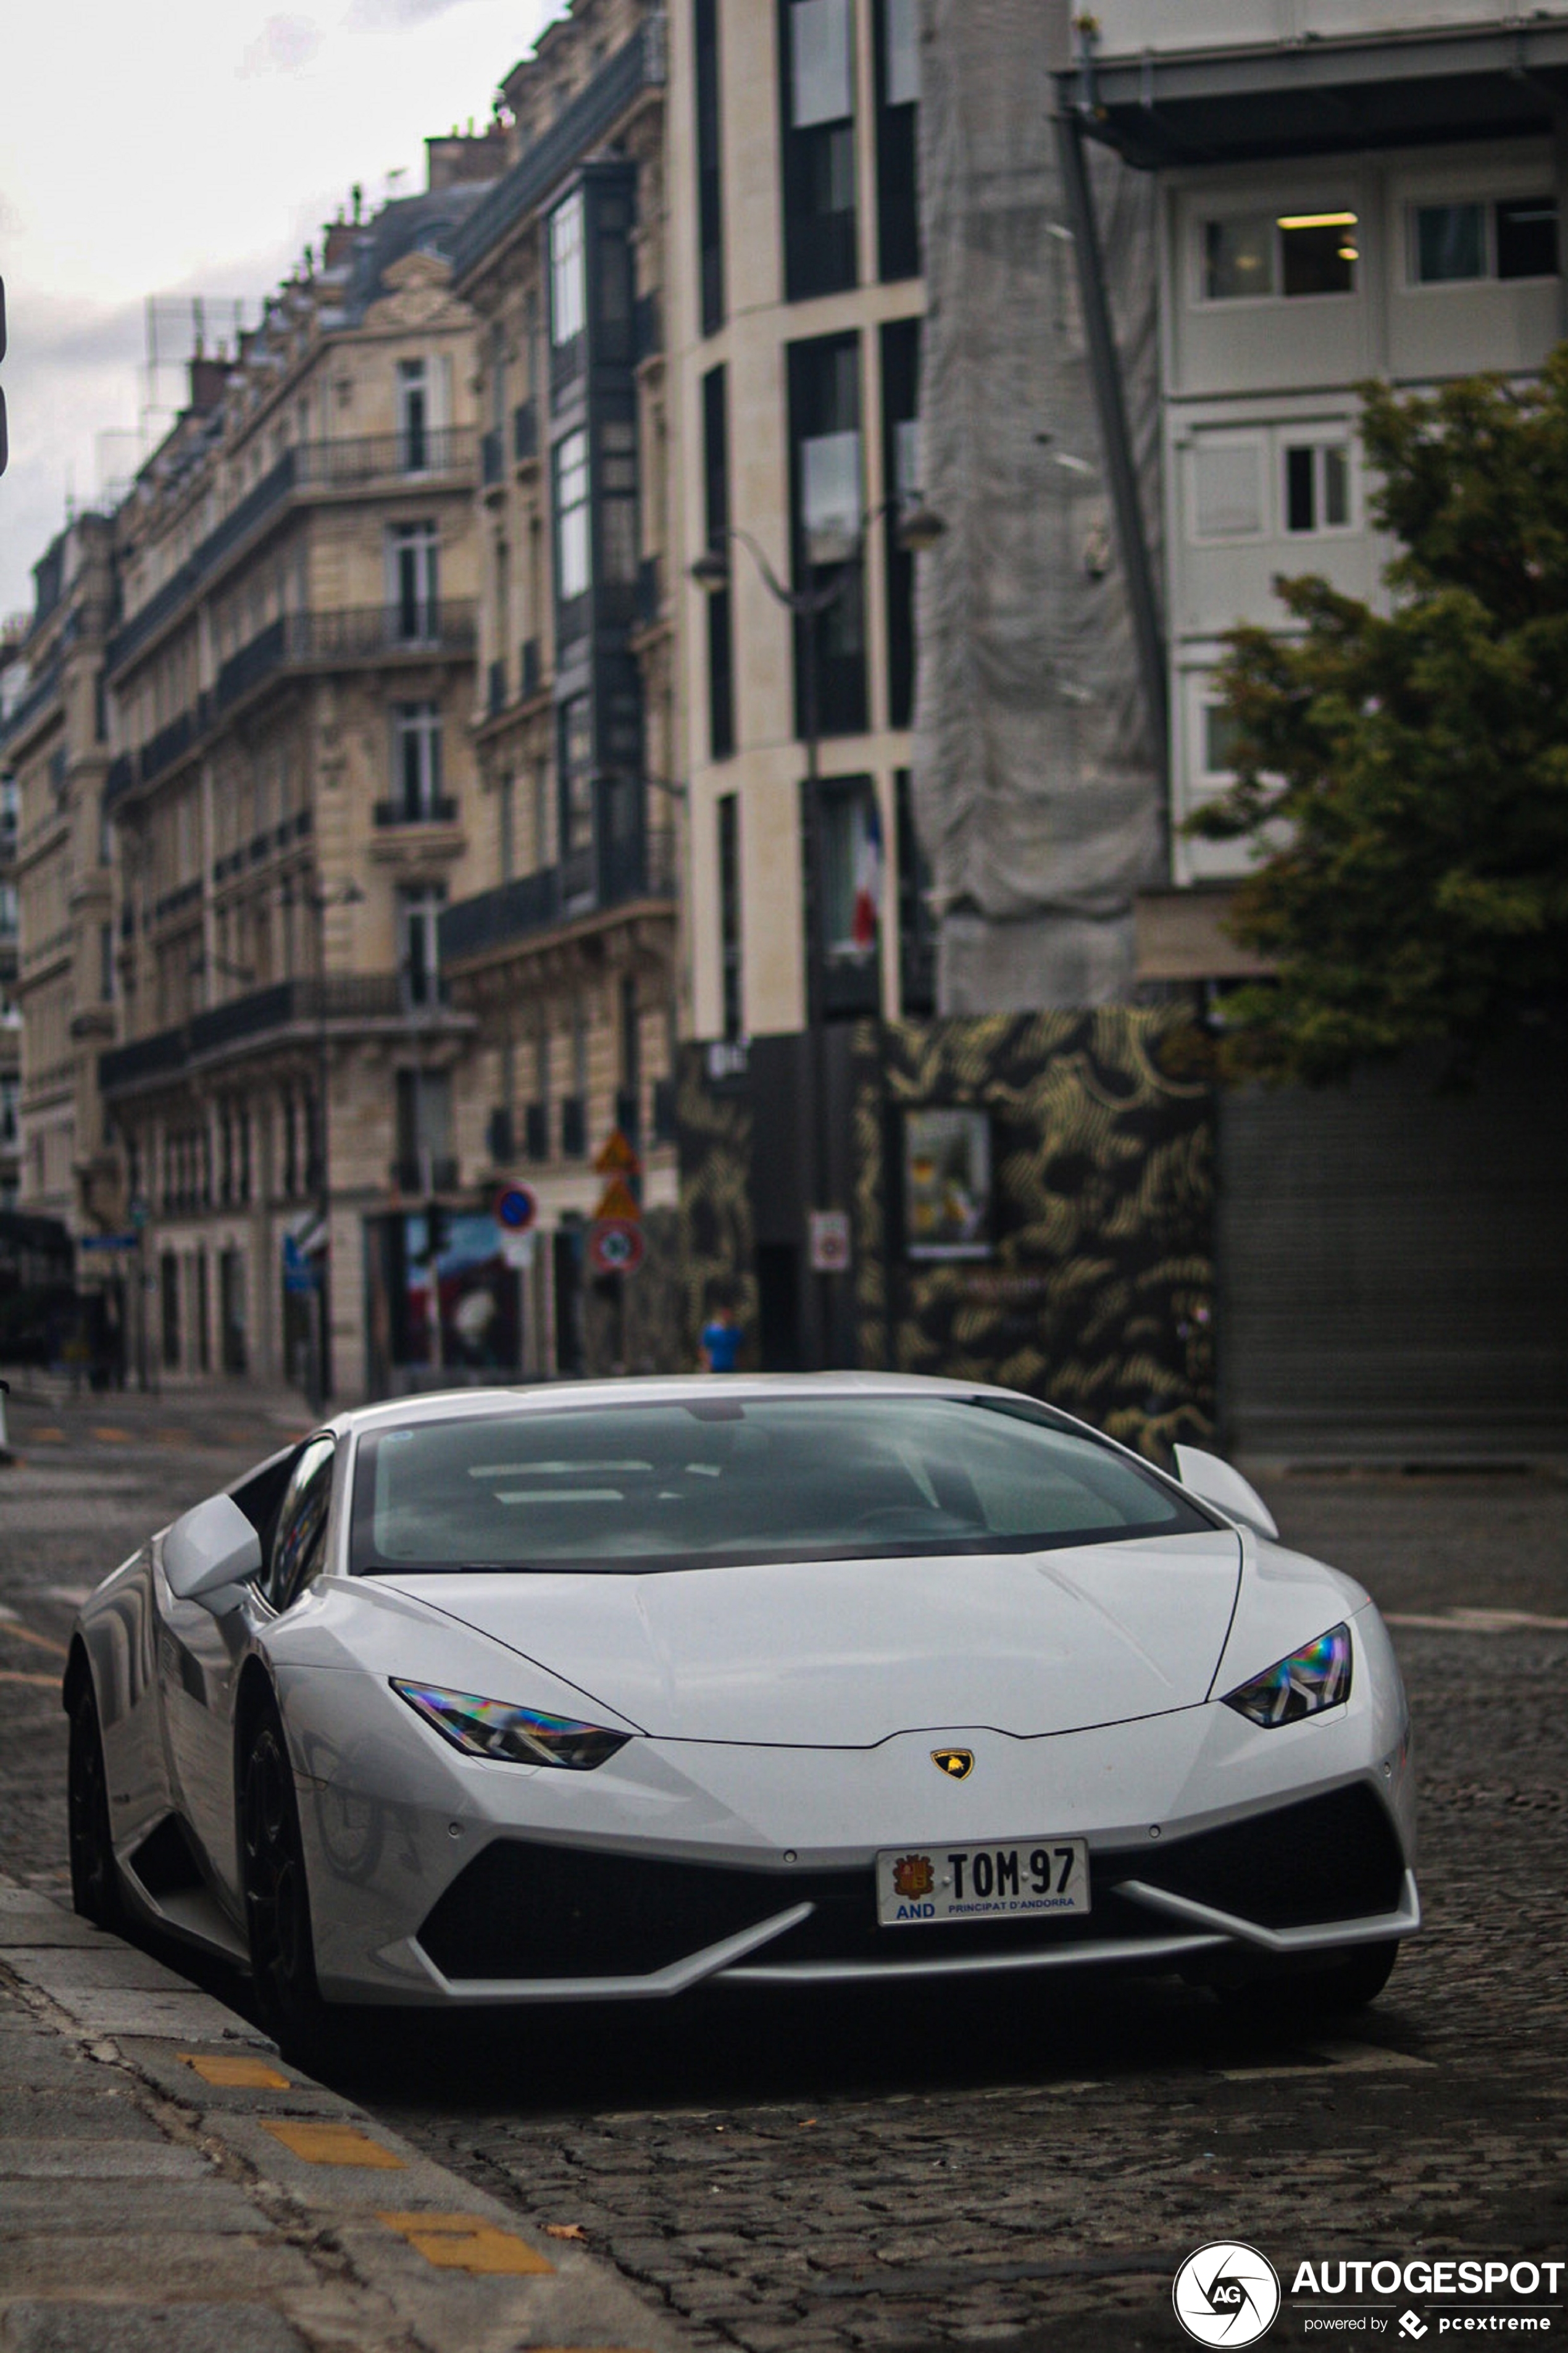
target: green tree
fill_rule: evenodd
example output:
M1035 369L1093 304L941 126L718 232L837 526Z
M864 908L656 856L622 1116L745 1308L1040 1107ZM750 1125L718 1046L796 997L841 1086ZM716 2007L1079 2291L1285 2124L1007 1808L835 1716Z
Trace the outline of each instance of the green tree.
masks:
M1361 437L1377 483L1371 512L1401 547L1384 573L1393 605L1386 617L1310 575L1275 583L1293 628L1237 628L1219 676L1235 737L1235 786L1187 828L1210 839L1250 839L1260 860L1238 889L1227 921L1232 935L1271 958L1279 979L1242 987L1226 997L1222 1065L1231 1075L1321 1083L1422 1041L1447 1041L1455 1075L1471 1071L1491 1042L1525 1016L1561 1017L1568 977L1568 344L1554 351L1538 382L1521 389L1495 375L1472 376L1430 396L1399 397L1378 383L1362 386Z

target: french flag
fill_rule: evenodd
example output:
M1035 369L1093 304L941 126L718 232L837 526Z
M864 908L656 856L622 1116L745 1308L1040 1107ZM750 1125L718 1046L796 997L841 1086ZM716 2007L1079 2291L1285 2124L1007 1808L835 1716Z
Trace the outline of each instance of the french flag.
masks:
M874 948L878 938L882 885L883 844L880 814L875 798L868 803L858 848L851 935L856 947L866 952Z

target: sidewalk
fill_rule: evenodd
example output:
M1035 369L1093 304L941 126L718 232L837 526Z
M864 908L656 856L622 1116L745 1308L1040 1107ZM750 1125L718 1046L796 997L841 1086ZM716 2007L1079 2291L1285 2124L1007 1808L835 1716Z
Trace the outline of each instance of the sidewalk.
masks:
M514 2216L280 2059L258 2029L146 1955L93 1928L42 1895L0 1878L0 2343L7 2353L510 2353L518 2347L679 2353L694 2340L582 2248L519 2230Z

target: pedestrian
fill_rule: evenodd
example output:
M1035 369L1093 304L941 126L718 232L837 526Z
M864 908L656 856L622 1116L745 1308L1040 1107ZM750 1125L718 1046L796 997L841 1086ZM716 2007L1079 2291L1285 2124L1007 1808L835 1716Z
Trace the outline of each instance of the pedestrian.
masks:
M705 1369L715 1374L728 1374L735 1372L742 1337L732 1306L727 1300L716 1304L711 1319L700 1335Z

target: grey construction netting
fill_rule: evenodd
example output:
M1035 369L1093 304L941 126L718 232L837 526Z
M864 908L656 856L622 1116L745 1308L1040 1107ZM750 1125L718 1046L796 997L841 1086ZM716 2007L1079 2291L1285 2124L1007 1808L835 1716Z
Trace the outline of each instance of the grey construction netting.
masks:
M915 784L917 823L933 877L940 1009L963 1014L1126 1000L1133 984L1132 893L1163 874L1161 792L1103 462L1058 164L1046 16L1039 0L921 0L921 174L928 314L922 340L921 487L949 529L920 566ZM1145 521L1158 578L1159 463L1155 207L1152 180L1091 141L1089 160Z

